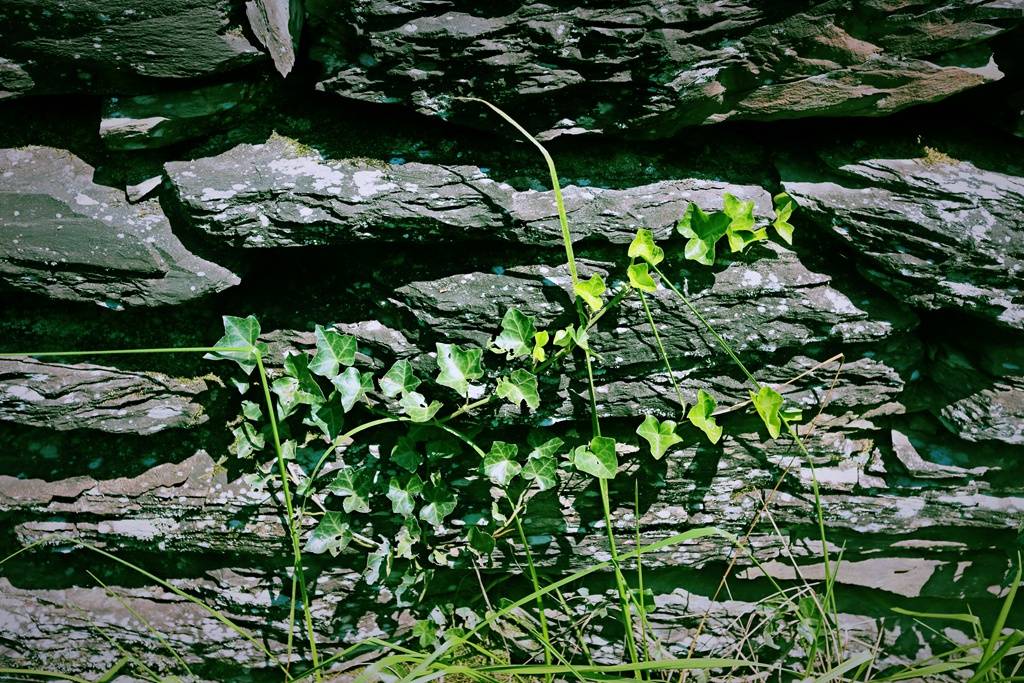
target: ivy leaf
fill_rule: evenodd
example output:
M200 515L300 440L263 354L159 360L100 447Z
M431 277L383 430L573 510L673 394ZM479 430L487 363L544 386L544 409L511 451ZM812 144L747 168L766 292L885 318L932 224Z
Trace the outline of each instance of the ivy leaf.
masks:
M717 443L722 434L722 429L713 416L717 403L711 395L701 389L698 393L696 402L687 415L688 420L696 427L705 433L709 440L713 444Z
M415 497L421 493L423 489L423 482L417 475L413 474L403 488L397 477L391 478L386 496L392 502L392 513L407 517L413 514L415 507Z
M570 325L565 328L556 332L553 343L560 348L568 347L570 344L574 343L581 348L589 350L589 334L582 326L577 328Z
M754 204L753 200L741 200L729 193L723 193L723 211L730 219L727 231L727 236L731 251L735 253L743 251L750 243L767 239L766 229L753 230L754 218L753 214Z
M524 400L529 409L534 410L540 406L540 399L538 391L538 381L536 375L524 369L517 369L508 376L498 379L496 391L498 397L506 399L511 403L520 407Z
M271 383L271 390L277 397L277 413L280 420L290 416L301 403L299 399L299 381L292 377L280 377Z
M314 373L331 379L337 375L341 365L350 366L354 363L357 345L356 339L352 336L340 334L332 330L327 330L318 324L315 328L316 353L309 364L309 369Z
M457 497L442 485L439 473L435 473L431 478L430 484L425 487L422 497L428 503L420 509L419 518L435 527L441 527L445 518L453 512L457 503Z
M533 318L529 317L515 308L510 308L505 314L501 322L502 332L493 340L493 350L505 353L508 359L513 359L532 354L531 344L533 343L536 330Z
M718 240L726 234L730 223L730 217L723 212L715 212L709 215L694 203L690 203L677 225L677 231L689 239L684 248L685 258L709 266L714 264L715 256L715 246Z
M395 556L407 559L414 559L413 546L421 539L421 531L419 525L415 519L411 517L406 517L396 536L396 541Z
M372 477L366 470L357 470L351 467L345 467L339 471L327 488L333 494L343 498L343 507L346 512L357 512L370 513L369 499L371 492Z
M573 464L579 470L601 479L613 479L617 473L618 463L615 448L616 444L615 440L609 437L594 437L588 446L580 446L573 450Z
M464 348L456 345L436 343L437 354L436 361L440 371L436 380L439 384L451 388L464 398L468 396L469 390L469 381L477 379L483 376L481 365L482 349L476 348Z
M755 408L768 430L771 437L776 438L781 434L781 420L780 411L783 401L782 397L779 393L767 386L762 386L756 394L751 390L750 396Z
M796 207L794 200L784 192L778 194L773 197L773 201L776 215L773 226L779 236L789 244L792 244L794 226L788 222Z
M535 332L532 353L532 357L535 362L543 362L546 358L545 346L548 344L550 335L547 331Z
M640 228L628 248L628 256L632 258L640 258L652 265L657 265L663 261L664 257L664 250L655 243L652 231L648 229Z
M256 429L250 422L243 422L241 426L235 428L231 431L234 437L234 443L229 447L229 451L240 458L247 458L265 447L265 439L264 435L256 431Z
M408 437L401 437L391 451L391 461L410 472L415 473L422 461L421 453L416 449L416 444L414 440Z
M246 419L257 422L261 420L263 416L261 406L253 401L245 400L242 403L242 414Z
M424 396L416 392L412 391L403 395L400 401L400 405L407 416L414 422L420 423L430 421L442 407L441 401L434 400L428 405Z
M660 422L654 416L648 415L635 432L649 443L652 455L656 460L660 460L668 449L683 440L675 432L676 422L669 420Z
M314 407L310 415L310 421L313 426L319 427L326 437L332 441L340 434L344 424L344 411L339 399L337 392L332 392L325 402Z
M349 412L360 398L364 396L365 390L367 386L367 382L356 368L352 367L348 367L345 371L332 377L331 382L337 389L344 412Z
M395 362L385 375L378 381L382 392L388 398L393 398L401 394L414 391L421 383L414 373L412 365L406 359Z
M304 551L316 554L322 554L329 551L332 556L337 556L348 546L352 539L350 527L342 513L331 511L326 511L317 526L310 535L304 547Z
M367 555L367 563L363 575L365 582L369 585L375 584L380 578L382 567L383 566L385 576L390 575L391 569L391 548L389 539L381 537L381 541L376 550Z
M637 289L646 292L654 292L657 288L657 284L648 272L649 267L647 263L638 263L630 266L627 271L630 284Z
M803 419L802 409L793 407L789 407L780 409L780 415L781 419L787 422L801 422Z
M468 542L471 549L483 556L489 556L494 552L495 546L495 541L493 536L478 527L471 527L468 533Z
M555 437L536 447L531 451L523 468L521 474L524 480L534 482L541 492L555 487L557 483L557 461L555 455L564 443L560 438Z
M296 379L299 385L299 391L302 392L301 402L311 405L322 403L325 399L322 389L309 370L309 357L305 354L288 354L284 360L284 370L287 375Z
M521 472L522 467L516 460L518 448L515 444L511 444L500 441L494 441L490 450L483 459L483 470L486 476L496 485L503 488L507 486L511 480Z
M592 310L596 311L600 310L603 305L603 301L601 295L605 292L606 288L604 280L600 275L595 274L585 281L578 281L575 286L575 294L582 298L585 302Z
M237 363L246 374L251 374L257 365L254 354L261 354L266 352L266 345L257 343L261 328L256 316L250 315L245 318L230 316L222 316L224 334L213 346L221 348L236 348L245 350L217 352L205 354L204 358L212 360L231 360Z
M426 648L435 644L437 637L438 625L428 618L426 619L418 620L414 625L411 631L412 636L418 638L421 648Z

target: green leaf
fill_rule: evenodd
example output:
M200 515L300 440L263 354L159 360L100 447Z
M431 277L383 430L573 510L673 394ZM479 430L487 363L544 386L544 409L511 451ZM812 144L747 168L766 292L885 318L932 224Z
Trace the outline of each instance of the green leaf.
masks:
M337 392L332 392L325 402L313 408L310 415L310 421L314 426L319 427L326 437L332 441L338 437L344 425L344 411Z
M517 369L508 376L498 379L496 391L498 397L506 399L514 405L520 406L524 401L531 411L537 409L541 403L538 391L538 381L536 375L524 369Z
M414 422L427 422L433 418L442 406L441 402L434 400L428 405L424 396L414 391L403 395L400 401L400 405L405 413Z
M326 511L317 526L310 535L304 547L304 551L316 554L328 552L333 556L339 555L349 544L352 538L350 527L342 513L331 511Z
M392 477L389 484L389 488L386 495L392 504L392 513L404 516L409 516L413 514L415 507L415 497L421 493L423 489L423 481L414 473L403 487L397 477Z
M577 328L570 325L565 328L556 332L553 343L560 348L568 347L570 344L574 343L581 348L585 349L589 349L589 335L583 327Z
M422 383L414 374L413 366L406 359L395 362L385 375L378 381L382 392L386 397L393 398L401 394L414 391Z
M493 340L493 351L505 353L508 359L512 359L530 355L532 351L532 346L536 332L534 319L524 314L515 308L510 308L505 314L501 322L502 332Z
M573 450L573 463L576 468L581 471L602 479L613 479L617 473L618 463L615 448L616 444L615 440L609 437L594 437L588 446L580 446Z
M742 252L750 243L767 239L767 233L765 229L754 230L754 218L753 214L754 204L753 200L741 200L726 192L723 196L723 212L729 217L730 221L727 231L727 238L732 252Z
M709 215L694 203L690 203L677 225L677 231L689 239L684 248L685 258L696 261L704 265L713 265L715 258L715 246L718 240L725 235L731 222L729 216L722 212L715 212Z
M762 386L756 394L751 390L750 396L756 410L767 428L771 438L777 438L781 432L781 420L780 411L783 401L782 397L779 393L767 386Z
M531 451L523 468L521 474L524 480L533 481L541 492L555 487L557 483L557 461L555 455L564 443L560 438L555 437L538 446Z
M229 447L229 451L240 458L247 458L265 447L265 438L262 433L257 432L255 427L250 422L243 422L241 426L235 428L231 431L234 437L234 443Z
M489 556L494 552L495 546L495 541L493 536L485 531L477 527L471 527L468 533L468 542L471 549L483 556Z
M301 402L313 405L323 402L325 398L322 389L309 370L309 357L305 354L297 354L293 353L286 356L284 360L284 370L287 375L296 379L299 385L299 390L302 394Z
M670 419L660 423L656 417L648 415L635 432L649 443L652 455L656 460L660 460L669 448L683 440L675 433L676 423Z
M255 316L250 315L245 318L230 316L223 316L224 335L213 346L223 348L238 348L247 350L218 352L206 354L204 358L212 360L231 360L236 362L246 374L251 374L256 367L255 353L266 353L266 345L256 343L261 330L260 325Z
M416 442L412 439L408 437L401 437L391 451L391 461L410 472L416 472L422 461L422 457L416 446Z
M343 372L332 377L331 382L335 387L339 395L343 410L347 413L352 409L358 400L364 396L367 383L360 372L355 367L349 367Z
M431 478L431 483L425 487L422 497L427 503L420 509L419 518L436 528L443 526L444 518L451 514L455 509L457 502L456 496L443 486L439 474L435 473Z
M421 531L419 525L415 519L411 517L406 517L396 536L395 556L407 559L414 559L413 547L421 538Z
M327 330L318 324L315 329L316 346L317 350L315 355L309 364L309 369L314 373L331 379L337 375L341 365L350 366L354 363L357 345L356 339L352 336L340 334L332 330Z
M649 267L647 263L638 263L630 266L627 271L630 284L637 289L646 292L654 292L657 288L657 284L648 272Z
M663 261L664 257L664 250L655 243L652 231L648 229L640 228L628 248L628 256L632 258L640 258L652 265L657 265Z
M365 470L357 470L351 467L345 467L337 472L336 476L328 486L328 490L335 495L344 498L343 505L345 512L370 513L369 499L371 494L372 476Z
M543 331L535 333L532 352L532 357L535 362L543 362L546 358L545 346L549 343L549 333L546 331Z
M792 244L794 226L788 222L796 207L794 200L787 194L783 192L774 196L773 200L776 217L772 225L779 236L789 244Z
M483 459L483 470L486 476L496 485L503 488L507 486L511 480L521 472L522 467L516 460L518 448L515 444L511 444L500 441L494 441L490 450Z
M713 416L717 404L713 397L701 389L698 393L696 402L687 415L690 422L696 427L705 433L709 440L713 444L717 443L722 434L722 429Z
M437 637L438 626L430 618L418 620L413 627L411 632L413 637L417 637L421 648L426 648L435 644Z
M469 382L483 376L481 365L482 349L476 348L464 348L456 345L436 343L437 354L436 361L440 371L436 380L439 384L451 388L464 398L468 396L469 390Z
M601 295L605 292L606 288L604 280L600 275L595 274L585 281L578 281L575 286L575 292L592 310L596 311L600 310L603 305L603 301Z
M263 416L260 405L252 401L246 400L242 402L242 414L246 419L257 422L261 420Z
M381 542L377 549L367 555L367 562L363 577L368 586L376 583L380 578L382 566L385 576L390 575L391 569L391 548L389 539L381 537Z

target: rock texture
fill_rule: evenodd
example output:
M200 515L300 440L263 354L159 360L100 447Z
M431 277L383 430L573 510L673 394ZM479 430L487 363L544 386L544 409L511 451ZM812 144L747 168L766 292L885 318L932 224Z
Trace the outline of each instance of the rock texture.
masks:
M922 102L932 102L1003 77L986 42L1021 22L1019 10L1004 2L901 3L897 8L881 1L852 4L835 0L780 7L771 2L651 3L580 7L568 3L499 5L492 9L465 10L450 2L409 3L369 0L347 6L335 0L310 2L311 23L319 34L313 55L325 64L327 75L317 87L352 99L382 103L400 103L426 114L482 125L481 107L454 106L451 95L484 97L507 109L548 138L564 134L602 133L638 137L666 137L687 126L737 119L769 120L813 116L882 116Z
M806 182L799 171L783 168L783 186L824 227L852 246L864 263L863 273L901 298L923 308L957 308L1021 330L1024 326L1024 231L1024 177L980 169L969 162L952 159L846 159L829 155L825 159L839 177L825 182Z
M58 299L93 302L118 310L126 307L176 304L223 290L240 282L232 272L189 251L174 234L157 200L128 205L122 192L93 182L93 168L69 152L45 147L0 150L0 230L0 279L14 288Z
M211 75L252 63L262 55L248 40L236 19L232 0L158 0L154 2L107 0L67 6L59 2L36 2L32 0L11 0L0 7L0 42L6 67L0 70L0 88L13 95L31 93L104 92L172 79L177 80Z
M58 430L93 429L115 433L151 434L172 427L192 426L206 421L202 407L196 400L197 395L207 391L208 387L204 379L176 380L160 373L123 371L98 365L49 363L32 360L0 360L0 420L11 420L34 426Z

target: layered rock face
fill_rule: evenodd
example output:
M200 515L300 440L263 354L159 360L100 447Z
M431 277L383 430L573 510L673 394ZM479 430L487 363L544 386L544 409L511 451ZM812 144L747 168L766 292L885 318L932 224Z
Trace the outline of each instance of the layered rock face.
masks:
M695 526L714 526L745 539L743 553L722 536L662 549L645 558L645 580L654 588L652 622L663 656L728 653L736 640L728 624L759 616L766 575L787 587L825 577L813 484L818 481L829 551L843 559L835 582L842 622L851 642L885 643L894 663L933 650L932 632L889 608L994 613L1011 575L1024 516L1024 144L1013 131L1020 116L1022 9L1006 2L736 2L539 4L505 3L468 10L453 3L313 0L297 3L164 0L155 4L92 3L71 9L13 0L0 9L0 211L0 352L208 346L220 335L220 315L258 315L272 381L288 352L311 352L317 323L357 338L356 366L378 373L404 358L423 376L436 375L436 342L487 346L511 306L553 332L576 318L555 203L541 159L485 108L455 96L488 97L545 140L559 167L580 274L626 283L627 247L639 227L649 228L668 254L663 270L752 370L803 413L804 457L785 439L771 439L747 405L749 385L698 319L667 287L624 299L591 329L598 414L621 446L619 477L612 482L612 523L624 543L652 543ZM175 664L146 639L154 627L204 681L278 675L261 646L280 654L287 648L291 553L279 502L252 474L268 464L269 449L241 460L229 436L243 418L236 371L192 353L0 359L0 510L7 530L0 556L56 533L153 571L147 578L67 543L24 554L0 568L0 665L102 675L122 656L97 627L161 672ZM366 553L352 547L337 557L309 555L314 627L326 649L407 630L423 614L397 607L361 579ZM564 467L556 488L531 499L524 519L534 560L552 575L609 557L595 484ZM465 428L520 442L537 433L588 440L590 398L583 364L568 358L562 372L542 377L535 412L506 405L461 417ZM703 266L687 259L676 225L691 203L708 212L722 209L725 192L751 202L757 229L776 219L773 195L784 191L796 201L794 242L771 239ZM655 463L634 431L646 414L680 422L681 444ZM464 559L438 571L424 603L442 605L478 585L473 566ZM684 419L700 389L716 397L726 435L714 446ZM502 578L515 598L523 547L508 543L477 564L485 579ZM568 596L576 618L616 600L601 577ZM399 430L363 433L339 455L385 452ZM249 642L175 590L207 602L254 634ZM593 641L602 662L620 656L605 638ZM645 303L655 321L671 376L647 321ZM730 565L730 599L714 590Z

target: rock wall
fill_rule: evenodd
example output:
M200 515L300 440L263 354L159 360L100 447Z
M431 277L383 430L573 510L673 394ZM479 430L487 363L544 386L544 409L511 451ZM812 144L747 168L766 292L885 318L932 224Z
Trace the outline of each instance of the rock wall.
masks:
M837 601L854 636L910 657L931 647L929 632L889 607L993 613L1008 579L1024 523L1024 145L1022 134L1024 4L1002 0L527 4L506 1L466 9L453 2L167 0L66 4L6 0L0 17L0 351L200 346L217 340L221 314L258 315L272 354L313 347L313 324L332 324L359 339L360 363L379 369L402 357L427 370L435 341L484 344L512 305L547 324L564 324L569 294L554 203L541 159L485 108L453 97L480 96L499 104L548 143L561 171L581 272L622 280L624 247L640 226L667 240L688 203L719 209L724 191L754 202L758 224L773 218L771 195L784 190L797 201L794 244L762 243L707 268L678 260L674 277L756 373L817 419L805 438L822 488L829 547L842 555ZM241 410L228 369L191 355L0 361L0 512L4 520L2 555L53 532L68 533L134 562L221 609L279 652L287 638L288 549L279 507L244 477L255 464L229 456L226 424ZM661 551L645 567L657 608L652 620L666 653L685 654L706 609L714 615L698 642L698 652L729 653L729 623L756 614L766 571L782 582L822 576L809 464L737 411L716 447L687 432L683 446L658 464L630 456L612 487L620 536L653 541L701 524L745 534L763 570L717 538ZM20 556L0 568L0 663L95 675L121 656L96 628L159 668L167 665L137 620L145 618L209 680L274 678L274 669L260 652L167 588L81 550L59 548ZM600 410L612 432L629 445L640 414L679 419L679 407L637 302L628 300L593 331ZM416 614L375 604L377 589L360 584L361 555L311 557L315 586L314 623L324 650L408 625ZM565 474L559 488L532 501L526 522L536 558L546 570L584 567L607 552L592 484ZM686 401L704 388L726 406L746 398L741 378L679 302L659 289L650 301ZM564 436L588 418L578 368L543 389L539 412L486 414L515 434L539 425ZM431 596L474 593L477 578L464 566L437 575ZM513 545L482 567L490 579L516 567ZM583 615L609 588L599 582L571 602ZM728 599L714 590L733 555L737 561ZM641 482L639 520L633 515L633 480ZM113 599L85 570L90 569L122 597ZM508 596L526 593L526 583L510 582Z

